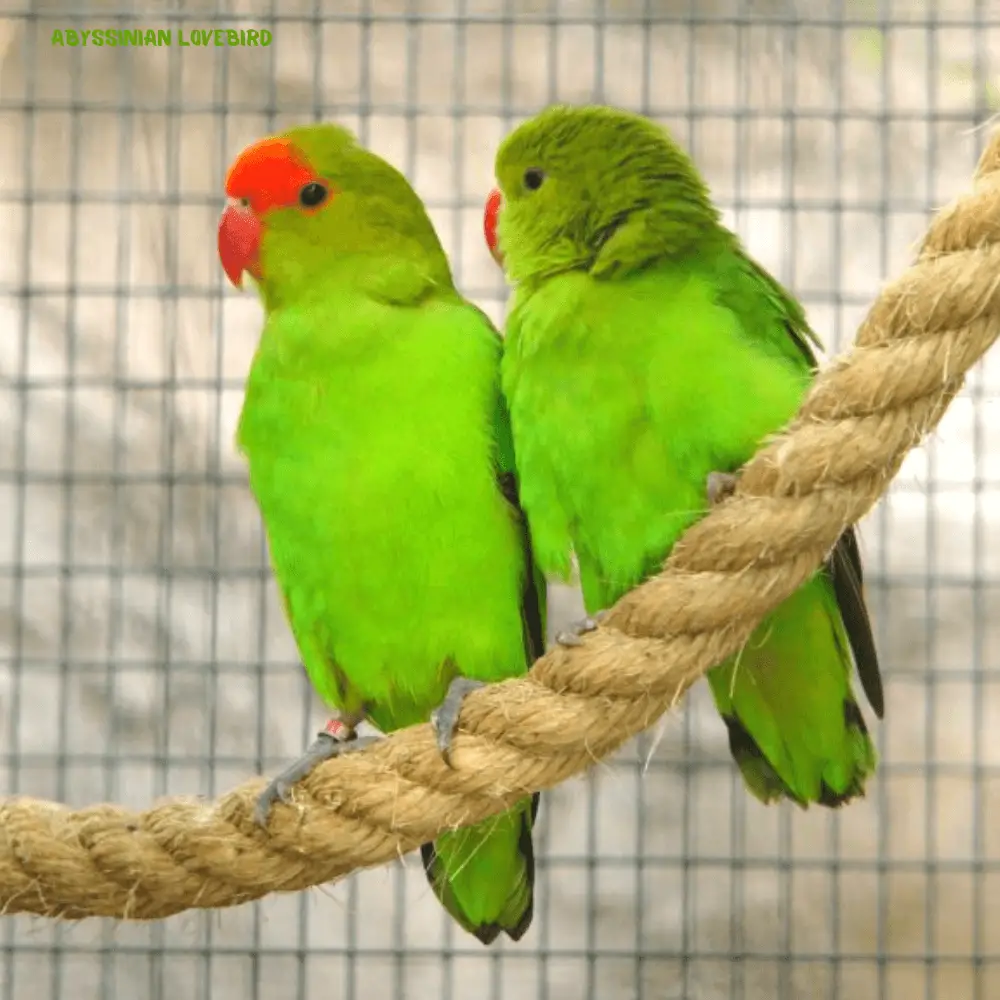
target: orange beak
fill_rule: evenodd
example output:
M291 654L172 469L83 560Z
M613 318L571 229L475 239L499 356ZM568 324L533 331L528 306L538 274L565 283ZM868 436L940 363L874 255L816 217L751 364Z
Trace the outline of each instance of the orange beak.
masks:
M220 262L230 282L237 288L242 288L242 276L245 271L259 281L260 277L259 256L262 227L259 219L250 207L231 202L222 213L218 231L218 249Z
M497 236L497 223L499 211L502 204L502 196L499 189L493 189L486 200L483 223L485 239L491 255L497 264L503 268L503 257L498 245Z

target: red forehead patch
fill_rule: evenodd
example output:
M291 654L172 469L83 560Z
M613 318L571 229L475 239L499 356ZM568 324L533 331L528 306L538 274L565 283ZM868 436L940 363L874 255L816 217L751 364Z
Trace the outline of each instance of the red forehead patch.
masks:
M267 138L247 147L232 164L226 178L225 192L228 197L246 201L258 216L271 209L289 207L298 204L299 194L303 186L320 178L288 140L280 138Z

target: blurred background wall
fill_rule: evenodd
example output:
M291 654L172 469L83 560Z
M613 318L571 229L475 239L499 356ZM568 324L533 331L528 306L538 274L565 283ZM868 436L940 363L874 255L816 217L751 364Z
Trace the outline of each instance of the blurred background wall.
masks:
M430 207L465 292L501 320L505 290L480 238L481 206L497 141L516 122L551 101L606 101L646 112L677 130L752 252L796 291L831 350L845 346L882 280L903 268L930 212L966 186L1000 96L1000 1L542 0L273 0L45 3L4 0L0 48L0 789L82 805L108 799L139 807L170 793L215 794L298 753L325 715L307 689L267 571L260 526L231 440L260 320L256 298L225 287L214 247L224 168L243 145L273 129L316 117L335 117L404 169ZM0 1000L197 1000L405 998L869 998L967 1000L1000 996L1000 413L1000 363L979 370L931 443L912 456L887 499L863 526L870 594L887 676L887 721L877 731L885 762L868 799L837 815L758 806L740 787L703 684L652 739L547 796L537 840L540 864L535 923L520 945L487 950L451 925L428 890L416 857L321 890L220 913L183 915L155 926L0 921ZM53 28L268 26L274 44L263 48L60 48L50 44ZM553 627L580 612L575 591L557 589Z

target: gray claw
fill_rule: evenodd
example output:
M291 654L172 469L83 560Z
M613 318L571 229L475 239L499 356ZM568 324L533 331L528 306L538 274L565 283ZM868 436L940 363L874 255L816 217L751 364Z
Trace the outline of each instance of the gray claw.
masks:
M555 639L558 644L565 646L578 646L583 644L582 635L597 629L601 620L608 614L607 610L601 610L592 615L571 623L567 629L556 634Z
M354 752L362 749L377 741L378 737L361 737L353 736L346 740L336 738L322 730L304 754L273 779L258 798L254 812L254 820L260 827L266 827L271 809L276 802L289 802L292 788L315 769L321 763L347 752Z
M730 473L718 472L713 472L708 475L706 483L706 490L710 506L714 506L734 494L738 481L738 477Z
M464 700L469 693L485 686L484 682L460 676L452 680L442 703L431 715L431 723L437 735L437 743L443 758L447 764L451 767L451 746Z

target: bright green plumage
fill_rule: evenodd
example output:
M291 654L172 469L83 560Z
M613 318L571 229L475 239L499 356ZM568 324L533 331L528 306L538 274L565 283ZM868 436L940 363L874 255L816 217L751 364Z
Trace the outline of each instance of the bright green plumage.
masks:
M708 509L706 485L710 472L735 473L765 438L793 417L816 365L808 343L815 340L797 303L745 253L720 220L692 163L662 129L640 117L604 108L553 108L521 126L505 140L497 155L496 172L503 198L498 234L508 276L516 285L506 332L503 381L511 413L521 489L538 562L544 571L565 576L576 551L587 612L607 607L659 567L681 533ZM766 802L782 797L834 806L862 792L877 758L850 686L852 658L878 715L883 710L879 669L862 593L860 561L853 530L843 536L828 566L761 624L740 655L708 674L713 696L729 730L731 749L750 791Z
M532 566L525 523L517 505L508 417L499 388L500 337L483 314L456 293L447 262L425 210L402 175L331 124L288 131L294 155L331 184L332 196L318 211L304 213L298 205L270 208L264 216L259 269L267 319L248 379L237 441L248 462L250 483L265 522L273 567L305 669L322 700L342 712L364 716L385 732L427 720L457 674L488 682L522 674L543 648L544 596ZM531 922L534 865L530 833L537 796L498 818L444 836L422 851L432 888L457 921L487 944L502 930L517 940Z

